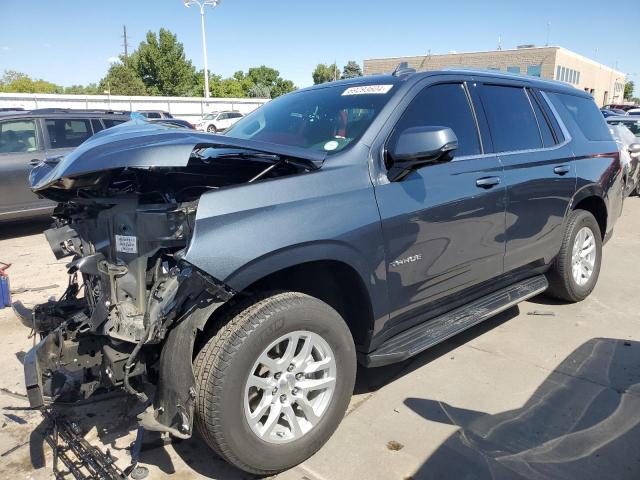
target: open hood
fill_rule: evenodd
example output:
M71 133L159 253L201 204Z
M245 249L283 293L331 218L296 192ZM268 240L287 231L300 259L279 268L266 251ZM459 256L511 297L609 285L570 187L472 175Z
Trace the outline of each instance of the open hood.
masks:
M131 121L100 132L90 138L70 153L57 161L52 159L45 162L33 169L30 179L32 190L36 192L43 190L66 178L72 178L97 172L123 168L186 167L193 151L197 147L212 147L235 148L307 160L317 169L323 164L326 154L296 147L198 132L187 129L138 121Z

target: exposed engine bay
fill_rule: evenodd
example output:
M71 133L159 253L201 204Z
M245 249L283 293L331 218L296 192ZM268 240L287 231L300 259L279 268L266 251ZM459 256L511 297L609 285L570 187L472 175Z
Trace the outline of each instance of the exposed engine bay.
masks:
M166 432L181 438L191 437L193 423L194 378L191 363L195 337L215 310L236 294L232 289L184 259L194 233L198 201L203 194L223 188L307 172L315 168L310 161L279 154L235 147L196 145L185 166L128 166L102 169L73 176L45 172L46 185L31 178L39 194L60 202L54 213L55 226L44 233L57 259L68 258L69 284L63 295L29 310L19 305L15 307L24 324L31 328L41 341L25 357L25 373L28 396L32 407L41 407L56 401L76 401L106 389L123 388L149 407L139 419L145 429Z

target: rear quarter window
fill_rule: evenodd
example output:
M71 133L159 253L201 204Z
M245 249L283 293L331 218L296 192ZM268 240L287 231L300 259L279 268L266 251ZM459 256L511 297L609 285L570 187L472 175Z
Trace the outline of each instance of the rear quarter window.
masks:
M609 141L613 139L607 127L606 122L600 111L592 99L568 94L552 93L548 94L556 99L563 106L567 113L575 122L582 133L588 140L597 141Z

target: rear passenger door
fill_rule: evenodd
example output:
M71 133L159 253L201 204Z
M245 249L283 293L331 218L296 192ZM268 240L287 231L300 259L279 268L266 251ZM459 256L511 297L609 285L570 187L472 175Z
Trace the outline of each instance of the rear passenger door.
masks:
M230 126L230 122L229 115L228 113L222 113L217 116L216 126L217 130L225 130Z
M504 166L504 184L507 189L506 224L506 247L504 264L505 272L521 271L525 275L548 264L558 252L562 241L565 214L576 188L576 172L573 153L553 111L541 93L514 83L494 83L481 85L481 96L495 150Z
M483 282L501 275L503 270L505 189L502 183L502 167L496 155L485 153L477 122L485 122L481 115L478 121L471 101L473 85L462 81L448 81L426 87L417 94L405 110L386 142L386 148L390 149L398 135L408 128L420 126L436 126L451 127L458 139L458 147L452 160L424 167L412 172L400 181L389 182L386 176L375 185L375 192L380 212L387 259L387 276L389 296L392 311L388 328L406 328L437 313L437 308L451 308L451 296L465 292L464 296L458 295L457 302L466 303Z
M71 151L94 134L93 132L90 119L84 118L70 118L64 117L62 118L50 118L44 119L44 132L47 139L47 151L48 156L61 155Z
M45 154L37 127L38 119L28 118L15 118L0 121L0 219L12 212L35 210L52 206L52 202L38 198L35 194L31 192L28 180L29 173L34 165L45 159Z

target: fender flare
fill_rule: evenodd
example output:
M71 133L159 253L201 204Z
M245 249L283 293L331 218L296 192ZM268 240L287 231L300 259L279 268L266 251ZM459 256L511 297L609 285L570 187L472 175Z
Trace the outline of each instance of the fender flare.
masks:
M570 202L568 207L568 211L572 210L578 203L586 198L591 197L597 197L601 199L607 207L606 196L604 190L600 184L596 183L592 183L584 186L577 190L574 194Z
M366 288L368 275L364 260L355 248L343 242L335 241L315 241L306 243L292 245L270 252L248 262L238 268L224 280L224 283L236 291L241 291L257 281L279 271L302 264L317 261L334 261L343 263L355 270Z

